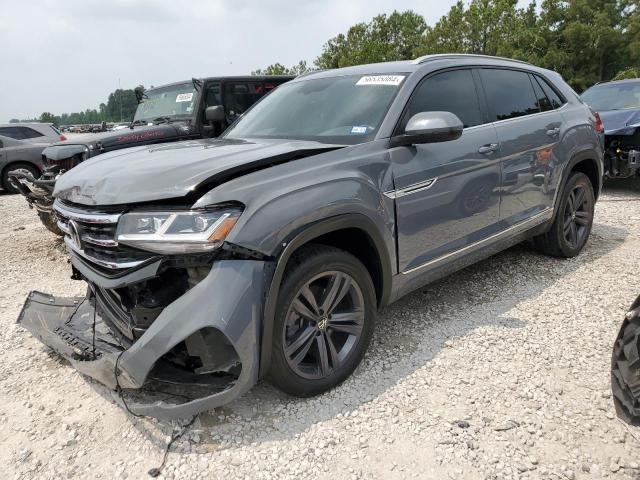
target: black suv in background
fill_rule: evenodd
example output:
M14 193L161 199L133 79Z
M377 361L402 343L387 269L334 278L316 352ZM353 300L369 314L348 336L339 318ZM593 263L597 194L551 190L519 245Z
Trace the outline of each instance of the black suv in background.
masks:
M289 76L239 76L235 77L212 77L179 82L150 89L143 92L137 92L139 104L129 128L95 134L78 135L51 145L44 150L42 155L45 168L43 175L37 180L28 172L18 171L11 175L12 184L24 195L31 207L36 209L43 224L53 233L63 235L57 225L57 219L52 209L53 201L52 194L57 177L85 160L104 153L130 147L190 139L216 137L257 101L279 85L295 77Z
M127 404L134 413L177 418L222 405L245 393L264 374L281 390L300 397L322 393L344 381L361 361L372 337L378 309L428 283L519 242L530 240L543 253L565 258L578 255L588 240L602 180L602 148L594 114L556 73L521 62L484 56L438 55L409 60L310 73L288 82L253 106L219 138L147 146L85 162L61 177L55 189L55 206L76 277L90 285L86 297L60 298L32 291L20 315L19 323L66 358L80 371L129 396L142 388L156 392L179 387L179 394L159 401L144 396Z

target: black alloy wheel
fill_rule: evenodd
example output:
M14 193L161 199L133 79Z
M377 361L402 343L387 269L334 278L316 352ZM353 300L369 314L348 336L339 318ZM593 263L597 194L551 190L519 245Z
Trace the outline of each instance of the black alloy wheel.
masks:
M584 185L577 184L570 192L567 198L564 211L563 231L564 237L567 242L572 248L576 248L586 242L585 237L588 235L592 221L592 206Z
M322 393L340 384L354 371L364 356L373 334L377 312L376 292L369 272L359 259L344 250L330 246L312 244L304 247L294 254L288 262L279 291L273 327L269 376L272 383L281 390L291 395L306 397Z
M283 340L288 364L295 373L304 378L311 379L325 378L338 369L354 350L362 334L364 323L364 299L361 289L351 276L339 271L327 271L313 277L300 288L287 313Z

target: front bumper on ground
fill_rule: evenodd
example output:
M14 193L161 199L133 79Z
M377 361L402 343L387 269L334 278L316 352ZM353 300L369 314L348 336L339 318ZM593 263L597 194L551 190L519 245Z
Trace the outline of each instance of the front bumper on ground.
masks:
M178 404L160 400L139 401L140 395L136 395L135 401L126 401L127 405L134 413L166 419L184 418L226 404L249 390L257 382L259 362L259 334L261 325L264 291L265 262L252 260L222 260L214 262L210 272L204 279L164 309L143 335L127 348L123 348L94 307L94 301L91 297L61 298L37 292L30 292L17 322L66 359L79 371L97 380L112 389L144 389L150 379L150 374L163 355L192 334L206 328L218 329L235 349L241 364L240 374L234 382L207 395ZM74 264L78 261L72 257Z

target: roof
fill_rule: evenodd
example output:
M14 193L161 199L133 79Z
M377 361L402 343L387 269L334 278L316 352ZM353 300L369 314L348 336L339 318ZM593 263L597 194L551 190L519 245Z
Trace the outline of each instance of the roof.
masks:
M0 128L9 127L21 127L19 126L27 127L37 125L53 125L52 123L48 122L16 122L18 123L14 123L0 124Z
M212 81L281 81L286 81L294 79L296 76L284 75L246 75L242 76L228 76L206 77L197 77L196 79L203 82ZM186 80L178 81L151 87L145 90L151 90L188 83L192 83L193 79L188 79Z
M640 78L634 78L634 79L612 80L608 81L604 81L596 83L594 86L590 87L591 88L598 86L607 85L612 85L630 83L636 83L640 82Z
M419 57L412 60L385 62L352 66L328 70L321 70L302 75L298 78L313 76L318 78L336 76L375 74L411 73L421 69L432 62L447 63L452 66L459 65L475 65L479 64L508 66L509 65L525 65L531 68L539 69L538 68L526 62L507 58L483 55L467 54L435 54Z

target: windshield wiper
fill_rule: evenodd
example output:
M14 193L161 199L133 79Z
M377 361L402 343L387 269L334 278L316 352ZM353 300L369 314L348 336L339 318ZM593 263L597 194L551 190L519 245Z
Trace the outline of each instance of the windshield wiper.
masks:
M136 125L146 124L147 122L147 120L143 120L139 119L138 120L134 120L130 123L129 128L133 128Z

